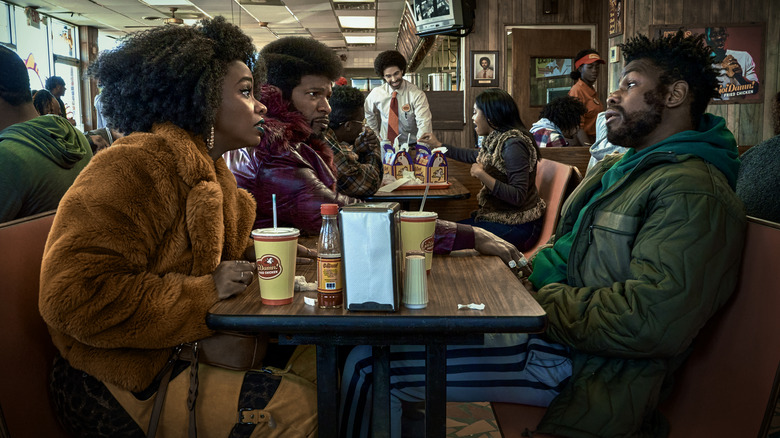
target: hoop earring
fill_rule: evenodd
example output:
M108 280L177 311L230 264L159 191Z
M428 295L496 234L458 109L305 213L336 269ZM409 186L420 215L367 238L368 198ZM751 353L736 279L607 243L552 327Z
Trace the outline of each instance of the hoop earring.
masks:
M212 124L210 131L210 135L207 139L206 142L206 146L209 151L213 150L214 144L214 128Z

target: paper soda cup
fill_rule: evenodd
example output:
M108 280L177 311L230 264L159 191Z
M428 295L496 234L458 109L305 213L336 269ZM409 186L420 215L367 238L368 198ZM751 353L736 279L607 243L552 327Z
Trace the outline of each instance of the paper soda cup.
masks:
M257 273L262 302L267 305L282 305L292 303L294 291L294 279L296 267L297 247L297 241L300 233L297 228L266 228L253 230L251 234L254 241L256 259Z
M426 270L429 273L431 269L434 243L434 236L436 220L438 216L436 212L402 211L400 215L401 227L402 254L405 254L410 251L421 251L425 252Z

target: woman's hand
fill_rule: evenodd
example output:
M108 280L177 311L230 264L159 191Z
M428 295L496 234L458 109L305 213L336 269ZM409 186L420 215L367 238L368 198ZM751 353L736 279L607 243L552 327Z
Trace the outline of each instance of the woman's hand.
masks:
M418 138L418 143L425 143L433 148L437 148L442 146L442 144L432 132L428 132L430 133L425 133Z
M479 179L480 181L487 189L492 191L496 183L496 179L489 175L485 170L483 165L475 162L472 165L470 169L470 175L475 178Z
M298 243L297 250L297 264L309 264L313 263L314 259L316 259L318 254L316 250L310 249Z
M245 260L231 260L221 262L217 267L213 275L218 297L221 300L243 292L246 288L253 280L254 276L255 264Z
M475 178L482 180L482 176L486 174L484 168L484 166L480 163L474 162L476 163L473 163L470 169L470 175Z

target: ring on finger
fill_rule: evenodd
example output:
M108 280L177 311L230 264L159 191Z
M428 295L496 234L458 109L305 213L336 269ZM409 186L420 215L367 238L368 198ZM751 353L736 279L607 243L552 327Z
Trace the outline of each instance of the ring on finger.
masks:
M508 266L512 269L516 268L517 266L517 262L516 264L515 260L511 260L508 262Z

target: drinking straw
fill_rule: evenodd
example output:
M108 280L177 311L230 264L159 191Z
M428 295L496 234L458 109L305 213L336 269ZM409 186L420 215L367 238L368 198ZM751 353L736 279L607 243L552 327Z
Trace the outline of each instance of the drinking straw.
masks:
M426 184L425 192L424 193L421 203L419 211L422 212L428 193L430 186L429 184Z
M272 194L273 221L274 229L278 228L277 227L277 218L276 199L276 194Z

